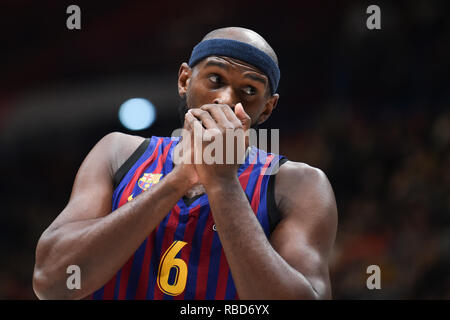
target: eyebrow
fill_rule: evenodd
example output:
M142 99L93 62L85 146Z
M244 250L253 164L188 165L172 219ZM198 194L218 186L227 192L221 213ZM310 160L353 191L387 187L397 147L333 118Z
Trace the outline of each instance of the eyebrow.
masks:
M262 77L258 76L254 74L247 74L243 76L246 78L248 78L252 80L261 82L262 84L267 85L266 79Z
M229 70L229 66L226 64L218 61L210 60L205 64L205 67L211 66L215 66L223 69L228 71ZM265 85L267 85L267 83L266 79L255 74L245 74L244 77L256 81L260 82Z

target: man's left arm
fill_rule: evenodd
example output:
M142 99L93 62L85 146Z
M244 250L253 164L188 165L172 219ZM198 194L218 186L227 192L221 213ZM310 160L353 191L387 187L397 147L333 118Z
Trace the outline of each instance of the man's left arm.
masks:
M283 217L268 240L249 203L237 177L227 178L226 181L216 179L208 184L207 191L212 213L237 290L240 299L331 299L331 293L328 264L337 229L337 212L335 198L330 184L324 173L320 170L301 163L287 162L280 169L276 177L275 190L275 199Z

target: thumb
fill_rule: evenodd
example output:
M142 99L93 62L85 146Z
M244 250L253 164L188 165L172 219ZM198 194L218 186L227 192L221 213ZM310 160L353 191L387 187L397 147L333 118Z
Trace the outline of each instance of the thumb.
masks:
M241 103L239 103L235 105L234 111L236 116L241 122L244 128L244 130L248 130L250 128L251 124L251 119L247 113L245 112L243 107Z

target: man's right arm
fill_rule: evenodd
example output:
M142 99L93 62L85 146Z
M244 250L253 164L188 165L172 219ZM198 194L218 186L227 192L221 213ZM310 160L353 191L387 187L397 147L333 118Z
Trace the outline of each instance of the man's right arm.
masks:
M159 183L113 212L111 207L113 190L112 179L114 172L114 165L117 161L117 150L123 150L118 144L124 135L114 133L106 136L98 142L82 163L75 179L69 203L42 235L37 244L35 267L33 277L33 287L37 296L42 299L80 299L87 296L105 284L126 262L144 240L151 233L177 202L195 182L192 174L179 165ZM78 265L81 271L81 290L69 290L66 285L68 275L66 271L69 265Z

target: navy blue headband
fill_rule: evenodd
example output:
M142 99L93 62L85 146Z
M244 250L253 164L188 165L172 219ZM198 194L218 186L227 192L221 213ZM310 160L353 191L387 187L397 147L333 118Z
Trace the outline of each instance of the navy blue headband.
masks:
M211 55L224 56L237 59L248 63L262 71L268 77L272 95L276 92L280 77L280 71L276 63L267 54L253 46L243 42L227 39L211 39L209 40L205 40L197 44L193 50L189 62L189 66L192 67L201 60Z

